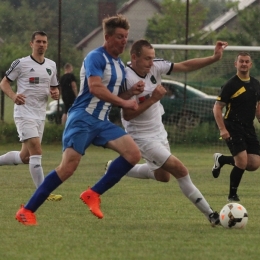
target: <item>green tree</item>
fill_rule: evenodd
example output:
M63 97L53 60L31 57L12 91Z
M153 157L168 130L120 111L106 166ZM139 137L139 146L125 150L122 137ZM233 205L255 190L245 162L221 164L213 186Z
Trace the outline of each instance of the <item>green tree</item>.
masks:
M55 18L58 22L59 3L61 8L62 32L62 38L74 44L76 44L80 41L94 29L98 26L98 2L101 1L109 2L112 1L116 4L117 9L121 8L124 3L129 0L76 0L78 1L64 0L56 1L50 0L44 1L26 0L32 12L39 9L43 2L48 8L52 13L55 13ZM4 2L8 2L12 8L12 9L17 10L23 5L23 0L0 0ZM10 17L11 21L15 17ZM44 17L47 18L48 16Z
M208 36L216 39L225 39L230 45L247 46L260 46L260 34L258 33L259 29L260 17L259 18L260 8L259 4L254 6L250 6L245 9L241 11L238 11L237 20L234 26L230 29L225 28L219 32ZM258 75L260 68L260 59L252 57L253 59L254 65L251 71L252 75Z
M148 20L148 27L146 33L146 38L153 43L176 43L181 44L185 43L186 27L186 3L181 0L174 0L176 1L169 0L165 0L161 3L162 9L161 14L155 14L152 18ZM202 27L207 13L207 9L201 4L199 0L193 0L189 6L189 37L193 35L199 36L199 31ZM195 39L193 36L190 40L193 42Z
M232 30L226 28L217 33L215 37L224 38L228 41L230 45L259 46L260 44L260 36L258 32L259 30L260 17L259 16L260 8L257 4L257 6L252 6L245 9L241 11L238 11L237 20L235 26L232 27Z
M41 2L36 6L31 6L28 0L21 0L18 5L11 4L9 1L4 1L0 7L0 18L1 38L3 38L4 44L0 45L0 71L2 72L8 69L12 61L18 58L29 55L31 51L30 48L29 43L32 32L38 30L44 30L48 35L49 46L46 55L49 58L57 62L58 56L58 24L57 13L53 10L50 9L46 2ZM75 66L80 66L82 61L81 52L76 50L72 41L68 40L63 40L61 48L61 67L68 61L72 63ZM73 38L70 35L66 38Z
M98 21L98 4L99 0L78 0L73 2L72 4L71 0L63 0L62 5L62 29L64 37L65 35L65 31L69 33L67 35L73 36L69 39L75 44L79 42L93 30L99 26ZM115 2L117 9L118 9L128 0L101 0L107 2L111 1ZM53 7L57 11L57 5Z
M200 3L209 10L208 11L207 17L204 22L204 26L208 24L218 17L226 12L231 8L237 5L239 1L229 0L200 0Z

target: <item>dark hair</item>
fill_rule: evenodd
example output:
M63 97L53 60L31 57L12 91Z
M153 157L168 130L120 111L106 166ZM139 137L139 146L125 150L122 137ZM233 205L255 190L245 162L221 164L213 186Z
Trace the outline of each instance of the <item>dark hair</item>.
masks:
M239 52L235 59L236 62L239 56L249 56L251 60L251 56L250 53L244 51L240 51L242 52Z
M113 35L115 31L116 28L122 28L126 30L129 30L130 26L129 22L127 20L123 15L119 14L118 15L110 17L105 18L102 23L104 34Z
M33 42L35 38L36 35L46 36L47 38L47 34L43 31L36 31L32 34L31 38L31 42Z
M142 49L143 47L147 47L148 48L153 49L153 47L147 40L141 39L142 40L138 40L134 42L131 48L130 52L131 56L132 54L136 54L139 57L141 55Z

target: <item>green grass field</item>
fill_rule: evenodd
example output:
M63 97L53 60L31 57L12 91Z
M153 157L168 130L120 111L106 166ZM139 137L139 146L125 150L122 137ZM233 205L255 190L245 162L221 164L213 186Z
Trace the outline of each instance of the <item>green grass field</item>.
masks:
M12 166L1 166L1 192L0 201L1 205L0 218L1 228L0 259L14 260L19 259L63 260L68 259L79 260L83 259L100 260L120 260L124 259L129 260L143 259L156 260L188 259L201 260L207 259L222 260L258 259L260 251L258 246L260 225L258 218L260 214L259 199L259 171L245 174L239 191L241 202L248 210L249 218L248 224L244 230L227 230L220 226L212 228L204 216L182 194L174 178L168 183L161 183L151 180L141 180L124 177L121 182L102 196L101 208L105 217L101 220L93 216L79 198L80 193L96 182L104 174L104 166L107 160L115 158L116 153L102 148L90 147L74 175L65 183L58 188L55 192L63 195L63 200L59 202L45 202L36 213L38 226L23 226L15 220L15 214L21 203L25 203L34 191L34 187L28 169L28 165ZM223 169L219 179L213 179L211 173L213 148L200 148L172 147L172 152L180 158L190 170L190 174L194 183L202 192L214 209L218 211L226 204L229 181L229 166ZM59 163L61 156L61 145L51 146L43 146L43 165L45 173L49 172ZM19 144L12 144L0 148L0 154L20 148Z

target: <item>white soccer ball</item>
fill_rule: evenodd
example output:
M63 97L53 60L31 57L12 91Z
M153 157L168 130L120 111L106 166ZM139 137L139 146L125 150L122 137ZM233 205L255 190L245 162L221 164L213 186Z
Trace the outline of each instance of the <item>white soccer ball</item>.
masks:
M228 228L232 228L239 229L243 228L247 225L248 219L248 215L247 211L244 206L243 206L240 204L231 202L225 205L220 212L220 222L223 227Z

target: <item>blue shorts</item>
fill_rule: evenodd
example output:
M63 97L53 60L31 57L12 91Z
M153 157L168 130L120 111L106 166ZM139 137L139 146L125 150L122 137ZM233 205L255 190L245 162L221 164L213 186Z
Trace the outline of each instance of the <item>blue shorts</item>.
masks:
M109 141L114 140L123 136L127 133L120 127L114 124L107 120L103 121L99 119L94 117L84 110L73 110L69 114L63 134L62 143L63 141L63 151L67 148L72 148L76 151L82 155L84 155L86 150L89 146L91 144L98 146L105 146Z

